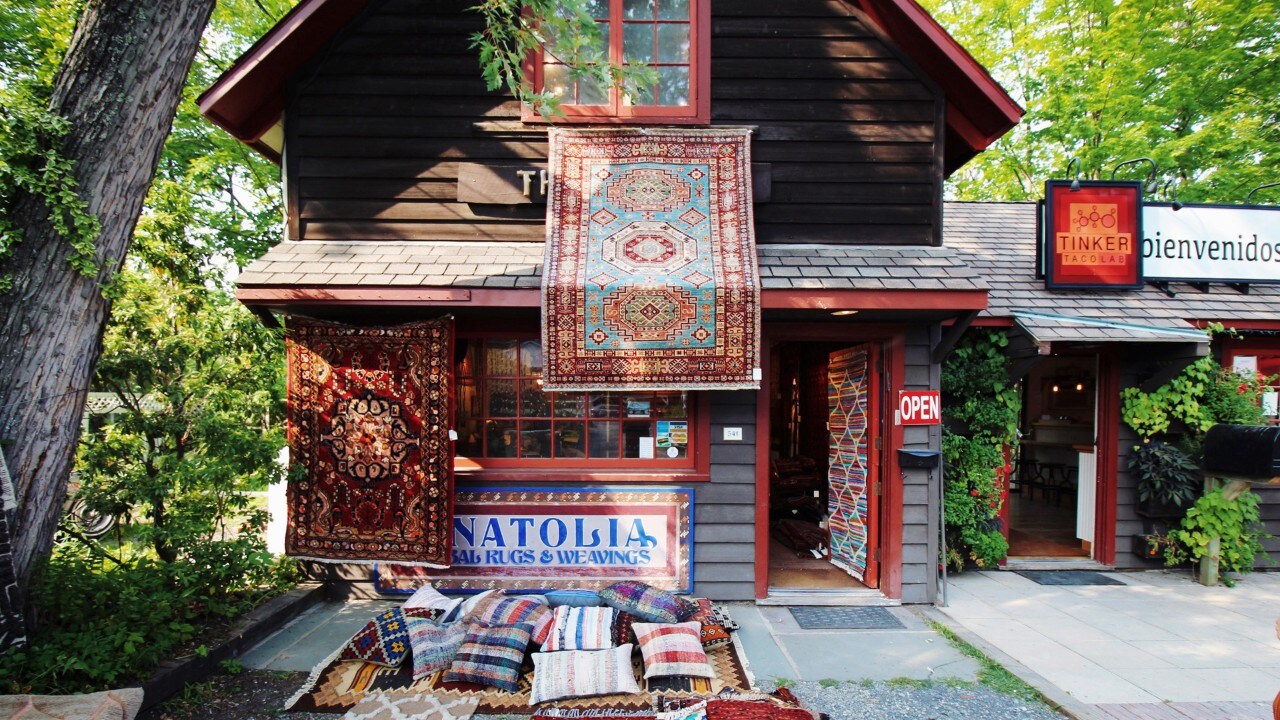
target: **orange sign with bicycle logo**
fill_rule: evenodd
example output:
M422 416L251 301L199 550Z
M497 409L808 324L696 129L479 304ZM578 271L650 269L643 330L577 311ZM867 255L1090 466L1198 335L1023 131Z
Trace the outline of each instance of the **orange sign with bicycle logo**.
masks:
M1046 196L1042 242L1045 277L1049 288L1136 288L1142 285L1141 259L1141 188L1139 183L1123 182L1081 182L1075 191L1066 181L1049 181L1046 185Z

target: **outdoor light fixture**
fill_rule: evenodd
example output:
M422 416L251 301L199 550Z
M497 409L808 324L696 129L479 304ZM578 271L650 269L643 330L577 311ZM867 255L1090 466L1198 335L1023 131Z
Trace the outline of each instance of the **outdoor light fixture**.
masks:
M1174 212L1181 210L1184 206L1177 198L1177 188L1176 183L1172 180L1168 180L1164 185L1162 189L1163 193L1171 197L1171 207Z
M1073 177L1069 188L1070 192L1075 192L1079 191L1081 187L1079 178L1080 170L1082 164L1079 157L1073 157L1069 162L1066 171L1066 176L1072 176L1072 167L1076 167L1076 173Z
M1151 170L1148 179L1148 183L1144 191L1148 194L1154 193L1158 187L1156 176L1158 172L1158 166L1154 160L1148 157L1142 157L1124 161L1116 165L1111 174L1111 180L1114 180L1116 173L1120 168L1142 162L1147 162L1151 164Z
M831 315L839 317L855 315L860 311L856 310L839 310L837 311L833 311Z
M1253 188L1248 194L1246 198L1245 204L1250 204L1255 193L1261 190L1274 187L1280 187L1280 182L1274 182L1270 183L1266 183Z
M1052 392L1056 393L1060 391L1060 387L1057 383L1052 386Z

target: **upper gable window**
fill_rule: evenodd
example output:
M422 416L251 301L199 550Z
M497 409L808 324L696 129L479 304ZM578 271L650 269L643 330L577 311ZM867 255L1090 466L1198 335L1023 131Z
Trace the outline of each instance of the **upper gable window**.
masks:
M643 63L656 71L657 83L633 97L620 89L599 87L587 80L575 80L566 66L550 51L541 52L533 61L535 87L554 93L560 100L564 116L556 121L587 122L626 122L647 120L676 123L705 123L709 121L709 0L592 0L590 8L608 45L608 58L620 65ZM540 116L526 109L525 120L538 120Z

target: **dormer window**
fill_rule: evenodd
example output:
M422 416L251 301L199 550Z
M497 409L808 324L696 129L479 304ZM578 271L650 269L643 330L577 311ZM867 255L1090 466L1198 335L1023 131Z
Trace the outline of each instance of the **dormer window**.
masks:
M642 63L653 69L657 81L645 91L632 96L617 88L600 87L585 79L574 80L571 71L549 50L544 50L533 61L534 84L537 89L549 91L559 98L564 116L555 118L556 122L622 122L707 123L710 115L709 80L709 0L595 0L589 5L607 45L607 55L612 62L621 65ZM526 108L525 120L536 121L542 117Z

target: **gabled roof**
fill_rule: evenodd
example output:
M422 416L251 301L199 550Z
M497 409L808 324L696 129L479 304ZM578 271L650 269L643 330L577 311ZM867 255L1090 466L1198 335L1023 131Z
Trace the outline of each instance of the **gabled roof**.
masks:
M277 136L283 112L287 82L365 8L369 0L303 0L197 99L202 115L269 157L278 161L281 138ZM915 0L847 0L874 21L947 95L946 170L954 171L1013 127L1025 112L972 56L967 53Z

